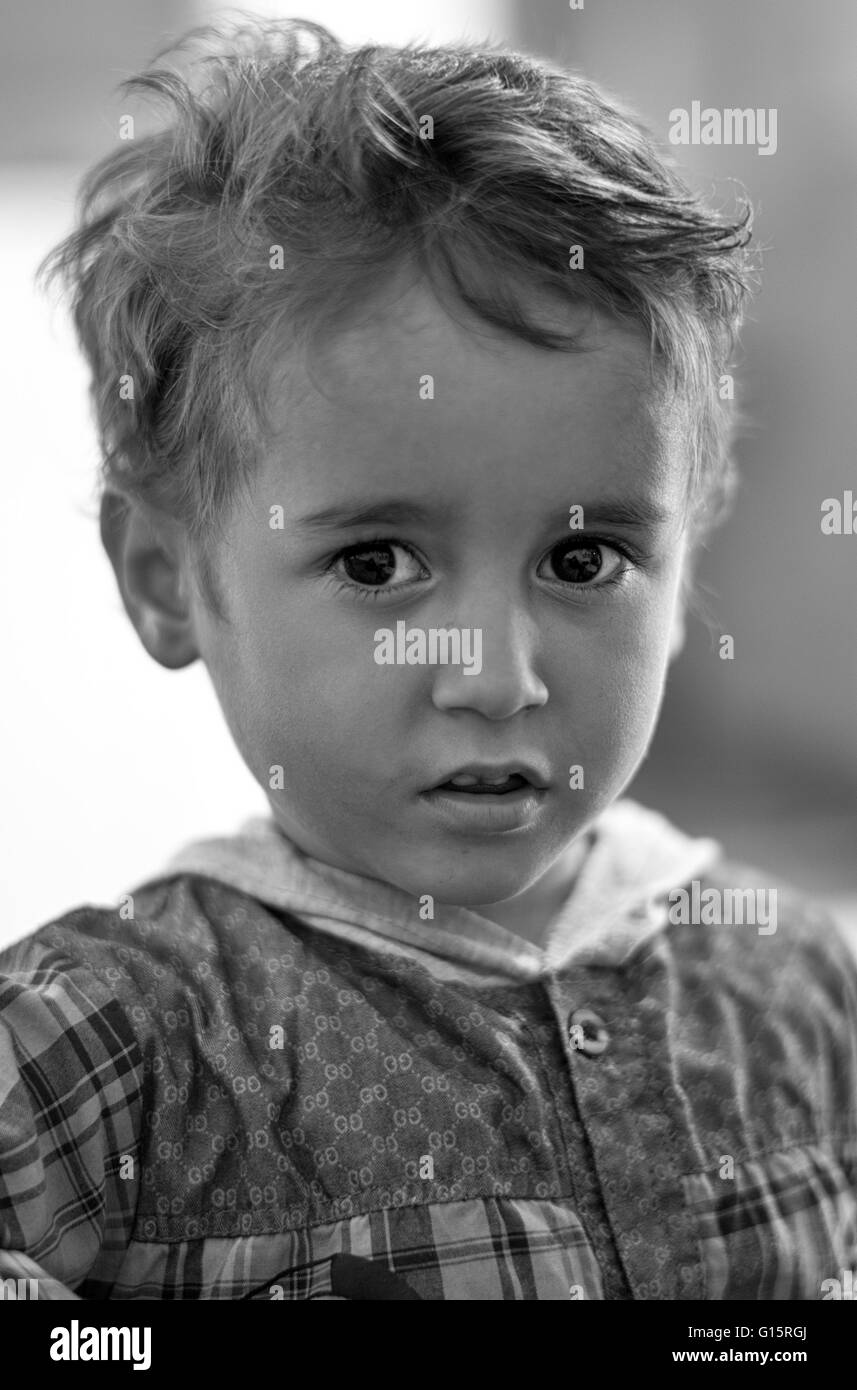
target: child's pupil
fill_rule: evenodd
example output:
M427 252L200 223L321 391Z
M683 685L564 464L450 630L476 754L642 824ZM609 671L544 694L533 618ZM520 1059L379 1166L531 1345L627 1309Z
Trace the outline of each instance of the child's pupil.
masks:
M391 546L386 545L366 546L344 558L344 564L349 577L357 583L377 585L392 577L395 571L395 562Z
M557 576L571 582L580 582L596 576L602 567L602 559L600 547L592 546L581 547L580 545L554 551L551 558Z

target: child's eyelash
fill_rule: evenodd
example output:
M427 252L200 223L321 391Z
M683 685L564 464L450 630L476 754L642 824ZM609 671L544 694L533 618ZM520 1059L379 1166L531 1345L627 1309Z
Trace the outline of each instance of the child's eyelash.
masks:
M330 574L334 594L346 592L358 600L376 601L396 591L399 586L391 585L374 586L366 587L359 585L352 581L342 579Z

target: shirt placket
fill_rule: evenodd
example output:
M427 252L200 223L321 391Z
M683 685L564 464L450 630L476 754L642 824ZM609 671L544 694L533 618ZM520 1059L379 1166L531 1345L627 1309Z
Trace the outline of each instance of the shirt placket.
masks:
M544 981L561 1038L572 1100L566 1122L570 1150L578 1153L575 1175L581 1220L586 1224L602 1269L606 1299L690 1299L703 1297L703 1272L692 1222L684 1196L682 1177L695 1167L688 1117L672 1080L667 1015L656 986L643 1000L619 968L576 966Z

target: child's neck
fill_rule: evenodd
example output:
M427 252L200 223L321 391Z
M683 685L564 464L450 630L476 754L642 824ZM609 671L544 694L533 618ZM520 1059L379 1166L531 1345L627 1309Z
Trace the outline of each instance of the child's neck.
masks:
M585 833L561 854L552 866L538 881L516 897L497 903L471 907L470 910L505 928L516 935L538 946L544 945L550 926L565 903L590 848L590 837Z

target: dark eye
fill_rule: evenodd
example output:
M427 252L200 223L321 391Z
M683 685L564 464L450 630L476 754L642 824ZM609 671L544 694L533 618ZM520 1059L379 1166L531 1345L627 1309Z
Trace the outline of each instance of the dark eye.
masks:
M613 578L622 563L622 557L610 546L600 543L570 544L563 542L550 551L549 560L555 577L565 583L594 587L593 581L604 583Z
M423 569L409 548L395 541L373 541L356 545L341 553L334 566L351 584L372 588L379 588L388 584L395 575L400 583L423 577Z
M392 546L382 544L362 547L341 557L341 563L347 577L354 582L367 585L379 585L390 579L395 572L396 564Z

